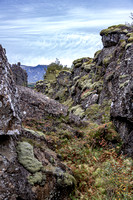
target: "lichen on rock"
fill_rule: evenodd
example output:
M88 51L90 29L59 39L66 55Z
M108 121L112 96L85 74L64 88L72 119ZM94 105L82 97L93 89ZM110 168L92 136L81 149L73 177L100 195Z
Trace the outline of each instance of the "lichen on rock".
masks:
M34 173L39 171L42 167L42 163L40 162L35 158L33 150L33 146L27 142L20 142L17 147L18 159L21 164L30 172Z

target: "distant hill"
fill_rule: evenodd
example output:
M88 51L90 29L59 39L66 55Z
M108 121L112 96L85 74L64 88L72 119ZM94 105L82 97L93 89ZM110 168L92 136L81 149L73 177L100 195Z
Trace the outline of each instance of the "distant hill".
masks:
M38 80L42 80L45 73L45 69L47 69L47 65L38 65L34 67L32 66L21 65L21 66L25 71L26 69L26 71L28 75L28 83L34 83L38 81Z

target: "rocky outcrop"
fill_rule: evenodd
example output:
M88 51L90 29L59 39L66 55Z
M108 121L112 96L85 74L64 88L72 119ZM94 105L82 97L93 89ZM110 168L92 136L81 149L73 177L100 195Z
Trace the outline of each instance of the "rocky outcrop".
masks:
M80 118L89 120L91 122L95 122L99 124L109 122L111 117L116 128L124 142L123 149L124 153L133 156L133 109L133 88L132 90L133 77L132 73L133 73L132 67L133 63L133 28L125 25L120 25L116 26L112 26L107 29L101 31L100 35L102 35L103 49L96 52L93 59L89 58L90 57L78 59L73 62L73 67L69 76L71 82L70 86L63 88L69 91L69 95L67 99L62 102L69 107L69 111L74 114L80 116ZM51 85L49 87L49 91L53 91L51 97L56 98L54 94L56 93L55 88ZM64 90L59 90L58 94L62 95L61 91ZM58 76L57 76L55 85L57 84ZM60 96L56 99L60 100ZM63 83L63 77L62 80Z
M58 155L48 147L53 147L53 144L49 143L43 132L33 131L34 127L30 127L32 130L28 128L22 128L21 124L20 111L22 119L30 117L34 118L34 117L42 119L46 117L45 114L47 115L47 124L51 118L54 121L53 117L58 118L63 112L64 118L67 113L66 107L42 95L40 95L37 99L37 95L31 90L27 88L21 90L21 95L19 100L18 88L16 88L13 78L13 75L5 54L5 50L0 46L0 117L1 118L0 125L0 199L3 200L7 199L10 200L21 200L19 199L28 200L57 200L65 200L69 199L69 194L74 188L76 183L74 178L71 173L70 169L65 166L60 160Z
M2 48L2 46L0 46L0 135L14 135L19 134L19 132L21 128L21 123L19 110L18 105L19 107L19 100L18 91L14 83L12 74L9 63L8 62L5 53L5 49Z
M44 93L49 96L49 97L59 101L61 103L62 103L67 100L70 95L70 91L69 89L72 84L71 77L71 72L68 70L64 70L60 71L57 70L56 74L53 79L51 79L52 78L54 77L50 76L50 81L45 74L45 80L41 80L37 82L36 83L35 87L36 91ZM56 80L53 80L55 79L56 76Z
M33 90L32 89L19 86L18 88L20 97L20 108L22 112L23 110L22 116L23 114L23 118L35 118L40 119L45 118L46 115L56 116L58 117L62 115L65 116L67 115L67 107L64 106L56 101L51 99L45 95L38 93Z
M11 69L13 73L13 77L16 84L16 85L27 86L28 82L27 78L28 78L27 72L23 69L20 67L20 63L16 64L13 64L11 67Z
M67 123L73 123L78 126L82 124L83 126L84 122L79 118L81 117L74 115L68 111L68 107L52 99L51 99L47 96L37 92L29 88L21 87L23 86L18 86L18 88L20 99L20 108L22 117L22 121L24 121L28 119L34 119L36 120L47 119L49 120L50 118L56 121L56 119L61 119L63 118L66 122Z

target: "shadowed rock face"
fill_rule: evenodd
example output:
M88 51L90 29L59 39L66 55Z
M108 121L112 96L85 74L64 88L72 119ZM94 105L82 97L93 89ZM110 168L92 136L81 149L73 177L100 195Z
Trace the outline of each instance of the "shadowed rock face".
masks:
M19 63L17 64L13 64L11 68L11 69L13 73L13 77L16 85L27 86L28 82L27 78L28 78L27 72L23 69L21 68Z
M21 122L19 114L19 107L18 109L19 103L19 98L17 89L15 85L14 84L12 73L8 62L5 54L5 50L0 45L0 135L10 135L19 134L19 132L21 128L20 124Z
M127 48L123 56L122 62L120 63L119 68L117 71L117 75L119 76L119 79L114 77L112 81L112 102L111 113L111 117L114 123L124 142L123 150L125 154L127 154L131 156L133 156L133 67L133 44L128 48ZM121 84L121 82L123 78L123 82Z

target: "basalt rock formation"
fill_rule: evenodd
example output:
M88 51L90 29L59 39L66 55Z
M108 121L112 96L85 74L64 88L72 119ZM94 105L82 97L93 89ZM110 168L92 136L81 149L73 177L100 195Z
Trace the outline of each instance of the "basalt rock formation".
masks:
M19 63L17 64L13 64L11 67L11 69L13 73L13 77L16 85L27 86L28 82L27 78L28 80L28 77L27 72L23 69L21 68Z
M54 79L54 84L50 82L49 83L44 80L40 85L41 87L45 86L45 90L42 91L52 98L59 100L60 102L69 107L69 111L74 114L79 116L83 119L88 120L91 122L95 122L99 124L106 123L111 119L113 122L123 141L123 149L124 153L129 155L133 157L133 72L132 68L133 64L133 28L125 25L120 25L116 26L112 26L107 29L101 31L100 35L102 35L103 49L96 52L93 59L88 57L75 60L73 63L73 66L70 73L65 77L61 75L61 71L57 76L55 81ZM38 82L36 85L36 89L40 88ZM69 80L69 84L65 84L65 80ZM58 93L56 88L58 87Z
M10 200L42 200L47 199L52 200L65 200L69 199L69 195L75 186L75 180L70 169L61 162L58 155L51 149L54 149L53 144L45 136L43 129L42 132L36 131L31 125L34 118L44 120L48 117L47 121L42 122L50 123L50 119L54 120L51 123L57 118L63 114L64 114L64 119L67 113L66 107L48 98L41 96L37 98L37 95L31 89L20 87L18 89L13 80L13 75L5 54L5 50L0 45L0 116L0 199L3 200L7 199ZM25 129L21 126L21 122L25 120L26 125ZM31 119L28 121L29 117L33 118ZM54 115L55 119L53 119Z

